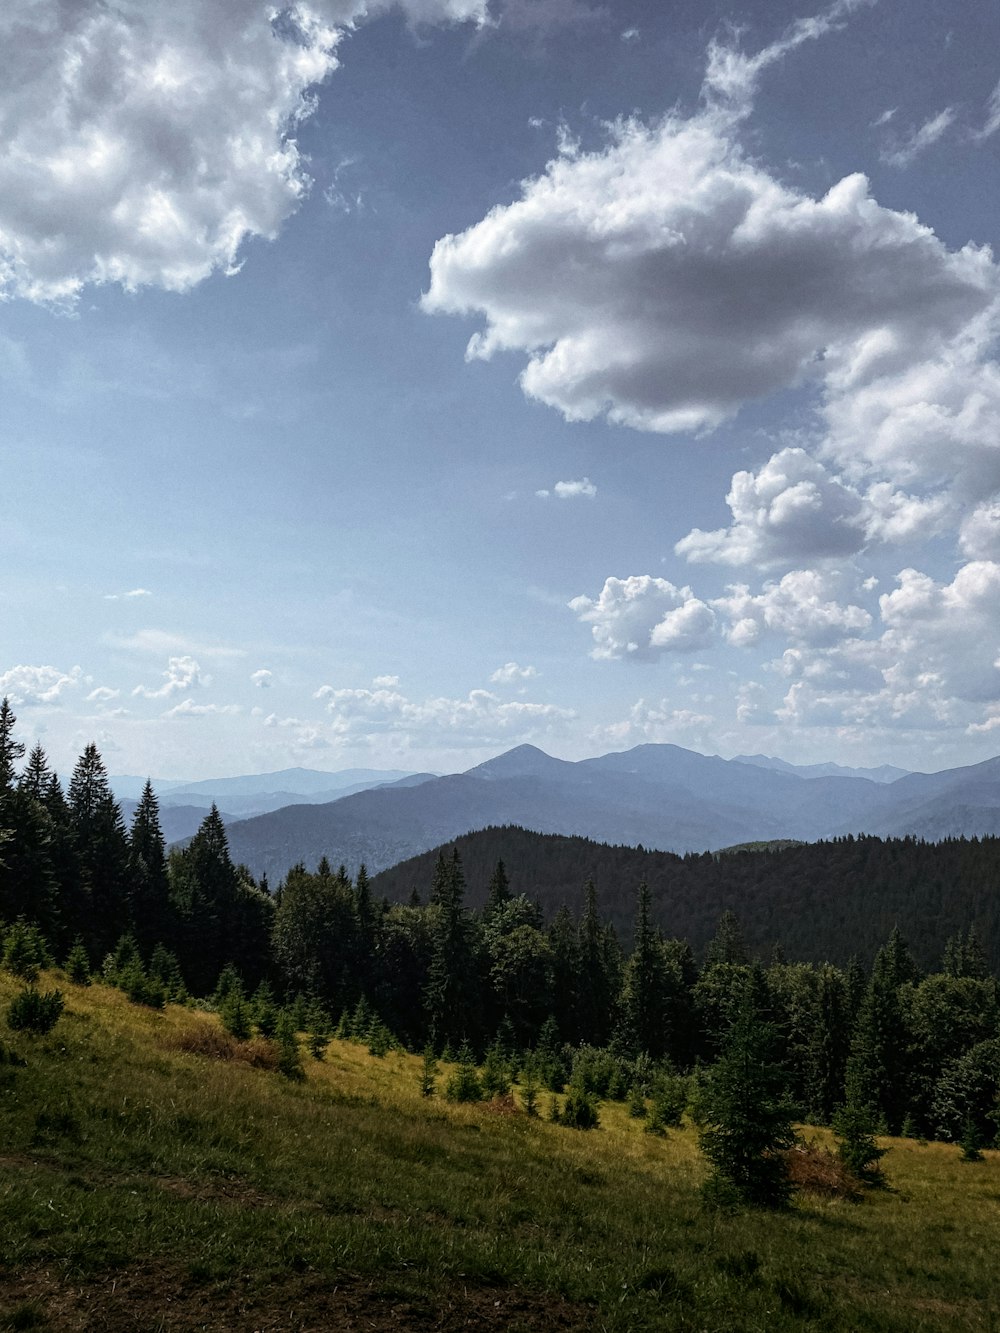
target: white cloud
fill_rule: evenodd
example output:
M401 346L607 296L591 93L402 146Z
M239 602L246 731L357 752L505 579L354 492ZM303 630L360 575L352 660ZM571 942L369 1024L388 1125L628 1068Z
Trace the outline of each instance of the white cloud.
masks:
M0 153L0 294L50 302L72 301L85 283L116 282L130 289L150 284L181 292L218 270L233 272L247 237L273 238L310 185L294 137L297 124L314 110L310 92L336 68L338 43L347 27L391 6L381 0L299 0L279 10L261 0L243 0L239 4L181 0L151 6L143 0L120 0L113 6L94 0L37 0L0 7L0 121L5 125ZM403 0L401 7L412 22L485 20L485 0Z
M65 692L79 687L82 679L82 669L78 666L73 667L68 674L50 665L17 665L0 675L0 698L8 697L14 706L30 706L56 703Z
M778 634L791 641L818 646L839 643L842 639L860 636L872 625L872 617L865 609L855 604L845 604L837 600L834 592L838 579L811 569L788 572L779 582L766 583L761 594L752 595L746 585L736 585L729 588L727 596L713 600L712 607L729 617L730 627L727 637L736 646L745 647L757 642L763 632Z
M991 94L987 104L986 118L982 128L976 133L975 138L980 139L990 137L1000 129L1000 82L998 82Z
M472 690L465 699L441 697L413 701L394 689L361 689L337 688L327 685L318 690L315 697L325 700L333 735L341 740L395 734L405 736L410 744L485 744L492 741L506 743L559 730L576 716L574 711L553 705L518 701L504 702L487 690Z
M239 705L197 704L190 698L188 698L173 707L163 712L162 717L166 719L178 719L191 718L214 715L235 715L242 711Z
M547 499L553 495L560 499L568 499L584 497L591 498L595 497L598 490L588 477L575 481L562 481L556 482L552 489L539 489L535 491L536 498Z
M694 596L690 588L679 588L664 579L643 575L622 579L608 577L598 598L576 597L568 604L581 621L591 625L595 645L590 655L598 659L626 658L639 661L651 661L666 653L697 651L711 643L716 617L707 604Z
M710 43L702 94L709 105L726 108L738 115L748 111L763 71L806 42L816 40L841 27L844 21L853 11L875 2L875 0L836 0L824 13L794 21L776 41L754 54L744 53L730 43L714 40Z
M679 708L666 698L652 702L640 697L624 719L598 728L592 733L591 739L595 744L619 748L628 747L647 742L680 744L690 746L708 747L716 719L714 715L689 708Z
M273 674L270 670L261 668L251 673L250 678L255 687L262 689L270 688L273 678Z
M209 685L211 677L203 675L199 664L192 656L174 656L169 658L167 669L163 672L164 684L156 688L139 685L132 690L133 697L142 697L152 699L167 698L181 693L185 693L193 687Z
M828 649L803 647L787 650L775 668L791 682L778 718L794 724L933 731L962 726L971 733L989 729L989 719L1000 711L1000 563L974 560L961 568L949 584L909 567L897 575L897 588L879 598L881 633L875 638L855 637Z
M116 699L120 696L120 691L109 687L97 687L90 692L86 697L86 701L101 705L105 704Z
M978 560L1000 560L1000 501L991 501L979 505L962 520L960 532L960 546L965 556Z
M825 467L800 448L787 448L772 456L757 474L745 470L735 474L726 500L734 516L730 528L707 532L697 528L675 544L675 552L693 562L711 562L735 565L754 564L764 566L827 557L840 557L857 552L864 545L864 506L859 495L830 474Z
M568 149L522 187L521 197L460 234L445 236L434 247L425 311L484 316L485 329L470 339L468 357L487 359L504 349L528 353L520 384L528 395L557 408L569 420L607 419L639 429L666 432L712 429L749 401L809 379L822 383L848 368L887 369L936 351L987 307L998 289L990 255L971 246L952 253L911 215L881 207L870 197L864 176L848 176L818 200L787 188L747 158L733 138L731 120L707 110L687 120L674 115L651 127L630 119L612 126L607 147L591 154Z
M534 666L521 667L515 662L511 661L496 669L489 678L491 683L498 684L512 684L520 681L537 677L538 673Z
M111 634L105 636L105 641L113 647L155 656L170 655L197 655L201 657L228 659L246 657L245 650L225 645L194 641L182 635L157 629L146 629L127 636Z
M140 598L152 596L151 591L144 588L138 588L119 594L106 594L104 600L116 600Z
M392 689L399 686L400 682L400 676L388 674L374 677L372 684L375 689Z
M556 482L553 488L555 496L561 499L567 499L583 497L592 498L597 495L597 488L587 476L579 480Z
M897 167L904 167L910 164L919 154L939 141L955 121L956 115L954 108L947 107L932 117L881 153L881 159L888 164Z

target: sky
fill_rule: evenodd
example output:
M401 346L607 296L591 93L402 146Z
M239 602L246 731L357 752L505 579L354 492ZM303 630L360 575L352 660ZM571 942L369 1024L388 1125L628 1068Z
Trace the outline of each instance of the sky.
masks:
M656 741L711 752L932 770L1000 754L1000 269L994 254L1000 222L1000 5L917 0L838 0L824 10L793 0L308 0L283 8L253 0L29 0L0 10L0 691L63 775L92 740L112 772L192 779L294 766L458 771L525 741L570 760Z

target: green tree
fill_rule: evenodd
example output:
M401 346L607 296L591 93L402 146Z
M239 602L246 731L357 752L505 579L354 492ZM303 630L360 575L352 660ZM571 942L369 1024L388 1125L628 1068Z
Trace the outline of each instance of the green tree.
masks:
M751 985L747 983L731 1026L724 1039L719 1060L706 1076L699 1093L700 1147L714 1168L706 1187L709 1197L722 1201L733 1200L755 1206L778 1207L787 1201L790 1189L785 1153L795 1141L793 1123L795 1108L788 1095L787 1076L773 1054L777 1035L773 1026L762 1019Z
M148 953L158 943L174 942L176 931L170 904L165 843L160 822L158 802L148 778L134 814L129 837L129 872L131 881L132 913L135 934L144 952Z
M131 927L128 866L128 846L122 815L109 786L106 769L96 746L91 742L85 748L73 771L69 789L69 808L83 890L87 899L90 944L98 957L107 953L119 937Z

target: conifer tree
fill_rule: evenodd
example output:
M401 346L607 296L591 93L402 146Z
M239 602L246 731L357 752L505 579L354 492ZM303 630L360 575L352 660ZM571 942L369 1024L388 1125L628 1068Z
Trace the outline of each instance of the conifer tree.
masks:
M739 1201L755 1206L779 1206L786 1202L791 1188L784 1153L794 1142L794 1107L788 1096L786 1075L775 1059L776 1030L761 1018L752 985L748 982L717 1062L701 1086L699 1103L700 1143L714 1170L706 1187L709 1197L719 1201Z
M131 881L133 923L136 935L145 953L157 944L175 940L175 930L170 907L165 842L160 823L158 801L148 778L134 814L129 839L129 868Z
M512 896L505 865L503 859L498 859L488 886L487 900L484 912L484 917L489 918L510 901Z
M95 744L89 743L73 770L69 791L69 807L82 883L87 896L90 918L90 935L96 954L101 957L131 925L128 885L128 845L120 809L114 799L108 781L106 769Z
M470 923L464 908L465 881L460 858L456 848L450 861L439 858L431 900L437 912L432 926L432 951L424 996L425 1009L431 1042L437 1050L468 1035L476 1023L476 1007L474 1001L472 940Z

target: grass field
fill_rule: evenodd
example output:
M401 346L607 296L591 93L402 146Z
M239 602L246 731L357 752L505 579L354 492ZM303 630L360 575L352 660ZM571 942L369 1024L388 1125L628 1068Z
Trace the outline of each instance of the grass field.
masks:
M0 1040L27 1064L0 1066L0 1328L67 1330L575 1329L741 1331L1000 1330L1000 1153L968 1165L954 1147L891 1139L885 1165L892 1189L869 1193L861 1203L801 1196L787 1212L726 1215L704 1209L697 1190L705 1171L690 1128L655 1139L618 1104L602 1104L600 1129L581 1133L503 1107L461 1106L419 1095L420 1059L397 1051L377 1060L356 1044L332 1042L322 1063L304 1054L306 1082L291 1083L272 1070L227 1057L215 1016L174 1006L160 1013L133 1006L115 989L75 987L53 973L41 982L64 989L67 1011L49 1036L32 1038L0 1026ZM5 976L0 981L0 1013L19 985Z

